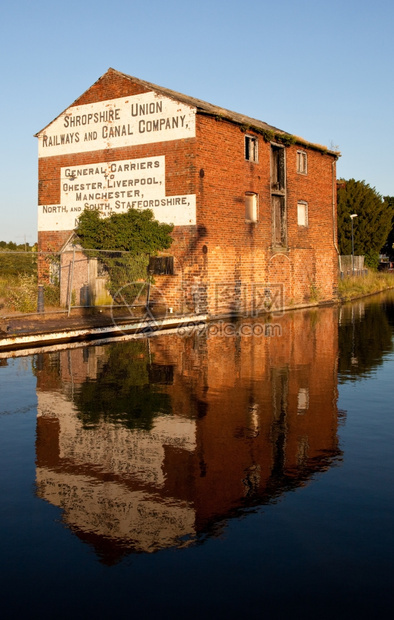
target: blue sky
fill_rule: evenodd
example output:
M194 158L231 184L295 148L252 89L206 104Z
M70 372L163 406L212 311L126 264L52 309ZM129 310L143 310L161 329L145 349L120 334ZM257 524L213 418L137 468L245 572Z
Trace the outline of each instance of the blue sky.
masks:
M338 177L364 180L382 195L394 195L393 122L394 4L392 0L242 0L200 0L192 3L187 0L111 0L69 0L65 2L49 1L7 0L3 3L0 27L1 65L0 119L2 137L0 151L1 194L0 199L0 240L33 243L37 237L37 139L33 137L111 67L128 74L264 121L313 142L340 149L342 155L338 165Z

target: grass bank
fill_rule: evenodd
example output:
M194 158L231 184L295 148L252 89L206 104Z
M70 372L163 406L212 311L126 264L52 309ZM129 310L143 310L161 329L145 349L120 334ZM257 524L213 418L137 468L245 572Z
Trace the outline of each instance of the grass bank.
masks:
M348 301L352 299L369 295L383 291L394 287L394 273L390 273L374 272L370 271L367 275L363 276L347 277L339 281L338 290L339 299L342 301Z
M38 293L37 278L36 274L30 274L22 273L18 275L10 275L6 277L0 277L0 315L5 315L9 312L30 313L37 311L37 297ZM53 307L60 307L59 286L53 285L44 285L44 296L46 305Z
M24 313L35 312L37 307L37 280L36 275L22 274L16 276L0 277L0 315L6 314L8 310ZM380 292L394 287L394 273L388 273L374 272L370 271L367 275L363 276L347 277L339 281L338 290L338 296L340 301L346 301ZM45 306L56 307L60 307L59 286L53 285L45 285L44 290Z

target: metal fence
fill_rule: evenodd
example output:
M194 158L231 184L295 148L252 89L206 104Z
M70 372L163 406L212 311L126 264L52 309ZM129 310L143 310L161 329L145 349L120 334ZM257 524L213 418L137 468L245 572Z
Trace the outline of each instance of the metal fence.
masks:
M71 242L59 252L0 252L0 316L18 313L67 313L108 312L112 317L124 314L129 318L160 316L166 313L177 315L204 315L208 313L215 315L231 314L246 316L257 316L262 313L282 312L285 297L283 284L260 281L242 281L239 276L231 276L222 280L207 277L204 257L199 263L186 258L183 263L171 255L152 256L124 251L86 250Z
M144 307L155 303L155 295L152 291L153 271L162 275L166 272L165 265L170 257L163 257L159 262L155 256L153 262L149 255L134 255L130 252L90 250L84 250L77 246L71 246L60 252L14 251L0 251L0 315L23 313L65 312L69 314L74 309L117 307Z
M349 276L362 276L369 272L364 265L364 256L340 255L339 258L339 267L340 277L343 278Z

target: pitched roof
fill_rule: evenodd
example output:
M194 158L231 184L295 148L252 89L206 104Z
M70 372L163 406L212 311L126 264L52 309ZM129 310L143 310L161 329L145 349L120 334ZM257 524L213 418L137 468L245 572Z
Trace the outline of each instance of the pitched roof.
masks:
M340 156L340 152L331 150L324 146L312 143L259 120L221 107L187 95L154 84L129 75L118 71L110 67L107 72L113 72L131 81L142 85L149 89L196 108L198 113L202 113L221 118L264 134L274 140L282 137L284 141L289 140L292 142L332 154L336 157Z
M340 156L339 152L331 150L324 146L312 143L291 134L257 119L252 118L209 103L199 99L157 85L118 71L110 67L105 74L98 79L96 83L103 79L109 73L113 73L140 85L148 89L195 108L198 113L216 117L235 123L247 129L262 133L269 141L281 140L286 143L294 143L328 153L336 157ZM53 121L35 135L37 136L49 126ZM63 112L56 117L57 119ZM75 103L68 107L72 107Z

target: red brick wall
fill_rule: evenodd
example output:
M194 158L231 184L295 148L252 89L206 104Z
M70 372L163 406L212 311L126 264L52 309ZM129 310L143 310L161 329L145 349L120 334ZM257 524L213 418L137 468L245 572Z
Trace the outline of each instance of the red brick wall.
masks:
M196 138L45 158L39 159L39 204L60 204L60 167L164 155L166 160L166 195L196 194L197 225L173 229L174 242L169 253L176 257L177 276L156 277L156 284L162 287L170 306L177 311L197 310L215 313L237 309L249 313L254 295L253 283L260 288L271 285L276 292L281 287L283 305L293 305L318 300L330 300L335 297L337 284L337 253L334 246L334 234L333 207L336 203L335 192L335 159L332 155L304 148L308 155L308 175L297 174L296 166L297 145L286 147L287 204L287 248L279 251L272 247L272 226L270 184L270 145L260 135L247 131L258 138L259 163L246 162L244 155L244 130L237 125L220 118L196 114ZM145 88L115 72L108 72L74 103L80 105L144 92ZM59 250L73 231L39 233L40 251ZM256 192L259 197L259 221L254 224L245 222L244 192ZM308 202L308 228L297 226L297 200Z
M196 168L204 170L204 176L200 181L200 190L197 201L198 223L207 235L199 242L208 246L207 260L210 279L214 273L217 280L232 282L239 276L243 282L257 282L283 285L286 304L307 302L313 296L326 300L333 298L336 286L337 255L334 244L333 202L335 205L335 158L308 148L308 175L301 175L296 172L296 153L299 148L295 145L286 148L287 198L287 251L275 251L272 247L272 221L270 191L270 144L257 134L259 147L259 163L252 163L244 160L244 134L239 127L226 121L198 116ZM255 224L245 223L244 206L244 196L247 191L258 193L259 197L259 221ZM308 203L309 227L299 227L297 223L297 203L300 199Z

